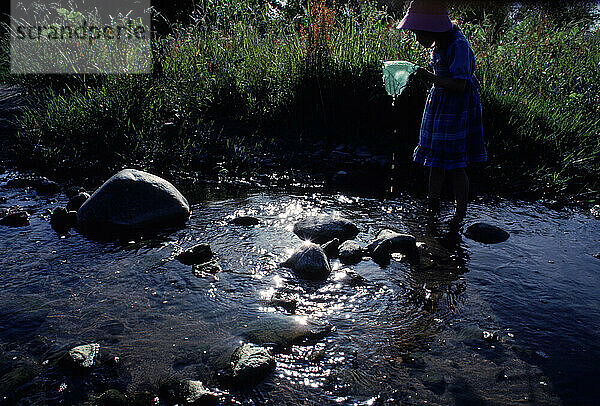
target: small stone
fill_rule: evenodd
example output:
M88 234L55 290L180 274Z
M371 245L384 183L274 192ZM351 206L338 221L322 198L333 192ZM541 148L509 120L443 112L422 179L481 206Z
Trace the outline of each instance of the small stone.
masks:
M200 264L193 265L193 271L196 276L202 276L205 274L216 274L222 272L222 269L219 264L216 260L213 260Z
M346 241L339 246L339 255L340 261L344 264L355 264L361 261L363 256L363 250L361 246L354 240L350 240Z
M389 261L392 253L400 253L406 255L411 259L415 259L419 257L419 251L417 248L416 238L411 235L398 233L391 230L385 229L380 232L375 240L368 245L365 250L373 259L376 262L382 264Z
M71 186L65 190L65 194L69 200L70 199L81 193L86 192L84 188L79 186Z
M92 344L83 345L75 347L69 351L66 355L66 360L69 365L75 367L87 369L92 367L95 363L99 350L99 344L94 343Z
M244 344L236 349L232 355L231 359L232 375L235 382L242 385L259 382L275 369L276 363L274 358L267 349L253 344Z
M591 208L591 213L596 219L600 219L600 205L596 205Z
M235 218L230 221L231 224L243 226L254 226L259 224L259 220L257 218L249 216L241 216Z
M30 225L29 219L29 215L26 211L20 210L11 212L1 219L0 220L0 225L3 225L11 227L21 227Z
M88 200L90 196L89 194L85 192L81 192L74 196L70 199L67 205L67 210L70 211L76 211Z
M600 252L596 254L593 256L597 259L600 259Z
M201 264L205 263L210 260L213 256L213 252L208 244L198 244L186 250L178 255L177 258L180 262L186 265L190 265Z
M185 405L195 406L216 405L219 400L218 394L207 389L201 381L187 380L182 382L181 387L181 396Z
M337 258L339 254L339 251L340 241L338 238L334 238L334 239L326 243L321 246L323 250L328 258Z
M74 214L72 214L63 207L56 207L50 216L50 221L52 228L60 234L68 232L75 224L76 220L76 212L70 212Z
M127 400L126 396L119 391L114 389L109 389L100 395L96 402L96 406L127 406Z

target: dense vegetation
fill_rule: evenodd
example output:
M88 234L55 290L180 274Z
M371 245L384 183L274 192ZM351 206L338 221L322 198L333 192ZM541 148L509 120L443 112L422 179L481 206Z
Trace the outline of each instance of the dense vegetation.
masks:
M255 0L203 0L185 22L173 23L154 40L153 75L52 76L3 77L36 91L32 106L23 113L14 151L23 164L41 167L108 172L128 164L159 171L225 168L241 174L254 168L248 157L274 147L312 141L365 144L384 151L396 150L409 161L415 143L427 87L417 83L393 105L381 86L381 60L404 59L427 67L427 53L415 43L411 34L395 30L393 16L375 2L331 4L322 1L288 2L286 6ZM597 197L600 186L600 43L600 32L587 11L570 13L548 12L534 6L515 8L505 4L486 9L479 6L460 6L452 11L475 49L491 160L484 173L509 187L568 193L585 200Z

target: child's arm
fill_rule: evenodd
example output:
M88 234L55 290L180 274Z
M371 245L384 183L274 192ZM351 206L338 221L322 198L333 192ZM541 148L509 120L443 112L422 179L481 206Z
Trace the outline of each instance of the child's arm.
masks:
M457 79L441 77L434 74L421 67L418 67L416 74L417 77L427 81L432 82L436 85L447 89L451 91L461 93L466 91L466 85L467 81L462 79Z

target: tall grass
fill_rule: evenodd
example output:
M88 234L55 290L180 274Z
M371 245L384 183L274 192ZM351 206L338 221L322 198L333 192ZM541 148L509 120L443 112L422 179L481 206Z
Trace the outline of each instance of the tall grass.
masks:
M322 0L312 0L302 12L294 13L251 0L201 0L192 23L171 26L170 34L154 38L153 76L129 76L17 77L22 84L36 91L37 103L24 112L15 153L32 164L60 168L105 171L132 164L161 170L221 168L218 162L229 162L234 171L252 169L248 157L255 146L257 152L272 140L291 142L306 140L309 133L326 141L368 144L386 151L397 147L410 163L410 151L416 141L426 88L418 84L392 108L390 98L382 91L381 60L404 59L427 67L428 55L408 33L398 31L386 10L372 2L332 5ZM585 22L556 23L534 10L526 12L517 20L487 18L476 24L461 24L476 53L491 161L487 173L510 184L524 181L528 187L587 195L600 187L599 122L600 67L598 30L589 31ZM401 136L392 136L394 128Z

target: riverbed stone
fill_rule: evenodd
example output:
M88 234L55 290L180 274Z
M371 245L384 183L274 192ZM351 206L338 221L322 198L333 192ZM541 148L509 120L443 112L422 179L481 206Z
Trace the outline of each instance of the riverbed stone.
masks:
M24 175L10 180L6 183L5 187L10 188L34 188L38 194L46 195L55 194L59 192L61 188L57 182L52 181L45 177L33 175Z
M222 272L222 268L216 260L211 260L204 263L198 264L193 265L193 274L200 277L206 274L216 274Z
M269 313L241 327L236 333L250 342L259 345L268 345L277 350L287 349L294 345L310 344L320 340L332 333L335 329L327 320L319 320L298 316L294 316L277 313Z
M77 211L90 197L91 196L87 193L85 192L81 192L71 198L70 199L66 207L68 211Z
M376 262L381 263L389 260L392 253L400 253L405 255L412 259L419 257L416 240L414 236L407 234L401 234L389 229L384 229L378 234L377 238L368 245L365 250Z
M66 208L62 207L56 207L53 211L50 218L50 223L53 229L59 233L63 233L67 232L76 225L76 212L74 211L69 212Z
M299 221L294 225L293 232L299 237L304 240L308 240L317 244L323 244L337 237L341 242L352 239L358 234L359 230L357 226L348 220L341 218L337 218L321 215L319 216L311 216Z
M211 259L214 255L211 249L209 244L203 243L194 246L188 249L177 255L177 259L182 263L186 265L193 265L205 263Z
M96 406L126 406L128 403L126 396L119 391L115 389L109 389L101 394L96 401Z
M338 238L334 238L334 239L322 245L321 247L325 253L328 258L337 258L339 255L339 251L340 241Z
M21 227L30 225L29 217L29 213L23 210L15 210L13 211L9 211L4 217L0 219L0 225L3 225L11 227Z
M342 243L339 247L339 258L342 263L348 265L355 264L361 261L363 256L363 249L358 242L353 240L349 240Z
M37 375L36 369L32 366L27 365L25 366L20 366L12 369L1 377L0 378L0 398L11 399L11 396L18 395L22 388L33 380Z
M189 219L190 213L190 207L184 196L170 183L164 179L146 172L133 169L126 169L117 173L103 184L79 209L77 213L78 227L90 233L98 233L128 231L155 228L179 226Z
M600 260L600 252L594 255L595 258Z
M231 359L232 377L235 383L239 385L244 385L259 382L275 369L276 363L275 359L266 348L256 345L247 343L240 346L233 353Z
M193 380L184 380L181 385L181 395L183 404L193 406L217 405L219 399L218 394L206 388L201 381Z
M509 237L509 233L500 228L496 226L485 223L476 223L471 225L466 229L465 234L466 237L475 241L483 243L490 244L500 243L506 241Z
M234 218L230 222L231 224L243 226L254 226L259 224L259 219L249 216L242 216Z
M84 369L88 369L95 365L98 355L100 346L96 343L92 343L75 347L70 350L65 356L64 361L67 366Z
M600 219L600 205L596 205L591 208L591 213L596 219Z
M282 266L292 269L301 277L306 279L319 280L326 279L331 272L331 267L327 257L320 246L312 243L304 243L289 259L282 263Z

